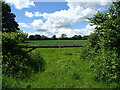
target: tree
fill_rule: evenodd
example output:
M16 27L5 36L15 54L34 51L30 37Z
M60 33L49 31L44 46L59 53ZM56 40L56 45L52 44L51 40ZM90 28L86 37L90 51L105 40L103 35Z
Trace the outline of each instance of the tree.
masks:
M77 37L78 40L81 40L82 38L81 34L80 36L79 34Z
M15 38L18 40L22 43L23 43L27 40L28 40L27 36L28 38L28 34L23 32L24 31L20 30L15 32L19 35Z
M67 37L67 35L66 34L62 34L60 38L62 39L66 39Z
M82 38L83 40L87 40L89 36L83 36Z
M52 39L55 40L57 39L55 34L54 36L53 34Z
M19 79L17 78L23 79L29 75L30 75L30 73L42 71L44 66L44 62L39 53L31 53L33 54L28 53L26 49L21 48L21 47L20 43L21 45L23 41L27 35L27 34L23 32L14 32L8 33L4 32L3 34L2 32L2 58L3 56L2 61L2 71L3 69L2 75L14 77L13 78ZM8 82L4 81L5 77L3 80L3 81L5 85L7 85L6 83Z
M100 80L111 82L119 83L120 79L120 46L120 13L120 1L116 2L112 2L114 3L109 7L108 12L102 13L98 12L94 17L90 18L89 19L91 23L91 25L96 25L95 31L94 34L91 34L88 41L89 41L89 45L86 48L86 52L82 53L87 56L84 57L90 59L91 59L95 61L95 68L98 73L97 75L97 79Z
M15 16L16 17L12 12L11 14L11 9L9 5L4 2L2 2L2 24L1 22L2 28L2 32L15 32L17 30L21 30L17 27L19 26L15 20ZM0 0L0 2L1 2L1 1Z
M74 40L78 39L77 38L77 35L75 35L71 38Z
M71 38L74 40L81 40L82 38L82 36L80 35L75 35Z
M41 37L42 40L47 40L49 38L47 36L43 35Z
M109 48L111 49L115 47L119 47L120 45L119 40L120 42L120 1L118 2L113 2L113 6L112 4L109 8L109 11L105 13L102 13L98 12L93 18L89 18L90 22L91 20L92 25L97 25L96 29L95 33L96 32L99 37L100 42L99 40L100 43L101 41L100 45L105 46L103 47Z
M41 36L36 34L35 37L34 35L35 40L40 40L41 38Z
M29 38L29 40L34 40L34 38L35 40L34 35L30 35Z

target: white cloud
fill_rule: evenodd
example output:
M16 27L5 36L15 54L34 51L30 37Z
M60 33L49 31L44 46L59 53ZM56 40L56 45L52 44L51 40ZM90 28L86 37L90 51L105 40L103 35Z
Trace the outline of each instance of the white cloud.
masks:
M46 20L44 23L44 21L40 19L36 20L33 21L31 25L32 25L33 28L39 31L42 31L39 33L43 34L45 33L46 35L50 35L57 34L55 35L59 36L63 33L67 34L68 36L72 36L76 34L84 35L88 35L92 32L94 31L95 26L86 25L86 27L82 29L69 29L72 27L78 22L78 23L83 22L88 22L88 20L86 18L93 16L93 14L97 13L98 10L103 10L104 7L110 3L108 2L103 2L103 0L99 0L96 2L81 2L83 1L79 2L71 2L71 0L66 0L68 3L67 4L69 8L67 9L69 10L65 10L57 11L53 13L44 13L42 14L38 12L36 14L39 14L37 15L36 16L44 16L42 17ZM34 15L35 16L35 12Z
M29 37L31 35L36 35L36 34L40 35L44 35L48 37L51 37L49 33L47 32L31 32L27 33Z
M34 16L37 17L39 17L43 15L39 12L35 12L33 13L31 12L25 11L25 16L30 17L30 18Z
M76 35L80 35L85 36L83 35L88 35L93 32L94 32L96 26L90 26L89 24L87 25L86 26L86 27L82 29L72 29L60 28L58 29L56 34L58 38L59 37L62 36L60 35L64 33L69 37Z
M24 8L29 8L31 6L35 6L34 2L31 0L3 0L7 3L9 3L15 6L15 8L20 10Z
M36 20L34 20L31 24L31 25L33 28L34 29L38 31L45 31L46 28L43 28L43 24L44 24L42 20L40 19Z
M66 34L68 38L69 37L76 35L80 35L85 36L83 35L88 35L93 32L94 32L96 26L90 26L89 24L87 25L85 26L87 27L80 29L70 29L64 28L54 29L56 28L52 29L49 29L45 31L39 32L39 31L32 33L28 33L29 35L33 35L37 34L44 35L50 37L54 35L56 35L58 37L62 36L60 35L62 34Z
M89 21L85 19L94 15L92 14L95 14L97 10L101 10L101 7L102 9L105 5L106 4L101 4L102 2L101 3L97 2L90 2L92 3L88 2L69 2L71 0L67 0L68 2L68 4L66 4L70 7L68 8L70 9L66 10L57 11L53 13L48 14L50 13L44 13L42 14L43 18L47 20L46 23L48 26L48 22L50 26L48 27L55 28L69 28L73 26L78 22ZM108 4L107 2L106 5Z
M31 28L31 26L30 26L25 23L19 23L18 22L19 26L26 28Z
M29 17L33 17L34 16L32 12L25 11L25 16Z
M34 12L34 16L39 17L43 15L39 12Z

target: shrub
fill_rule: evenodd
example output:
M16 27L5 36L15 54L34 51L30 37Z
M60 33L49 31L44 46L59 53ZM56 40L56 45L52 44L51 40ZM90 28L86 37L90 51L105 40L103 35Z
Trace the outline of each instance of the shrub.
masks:
M98 12L94 17L88 19L91 21L92 25L96 25L96 31L92 34L91 34L89 38L87 47L84 49L81 56L85 55L84 56L83 58L86 60L93 60L94 64L94 69L98 72L96 78L98 80L102 80L108 82L114 82L119 84L120 82L120 42L119 44L120 38L120 27L119 23L120 21L119 17L120 7L120 2L114 2L112 6L109 8L108 13L102 13Z
M19 45L21 43L27 39L25 39L26 35L26 34L18 32L14 33L3 33L2 36L2 43L3 51L2 49L3 53L3 59L2 63L3 67L2 66L3 72L3 74L8 76L12 76L16 78L20 78L22 79L27 76L31 74L29 73L36 72L37 72L41 70L42 69L44 69L41 67L44 67L44 62L42 58L41 56L40 58L40 55L36 53L32 54L32 55L26 51L27 50L21 48Z
M98 73L96 77L98 79L96 80L101 80L110 82L114 82L119 83L120 79L120 70L119 72L120 66L120 59L116 51L117 50L114 50L108 51L103 49L101 50L100 50L98 54L95 58L96 60L96 66L97 64L96 69Z

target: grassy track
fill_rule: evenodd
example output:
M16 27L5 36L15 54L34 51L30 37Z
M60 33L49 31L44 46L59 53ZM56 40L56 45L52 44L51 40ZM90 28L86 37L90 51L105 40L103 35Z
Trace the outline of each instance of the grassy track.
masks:
M81 48L56 48L58 49L52 48L39 48L41 49L36 49L32 51L32 53L36 53L37 52L41 53L41 57L42 56L46 63L45 71L41 73L37 73L32 75L30 79L22 81L20 81L16 82L16 86L24 87L39 88L101 88L101 87L105 88L109 87L107 85L103 83L99 83L94 81L94 77L95 73L91 72L90 67L91 64L92 66L92 62L90 61L85 61L81 59L80 60L80 56ZM12 81L11 79L10 82Z
M86 40L31 40L33 41L28 41L28 43L25 43L29 46L71 46L84 45L86 42Z

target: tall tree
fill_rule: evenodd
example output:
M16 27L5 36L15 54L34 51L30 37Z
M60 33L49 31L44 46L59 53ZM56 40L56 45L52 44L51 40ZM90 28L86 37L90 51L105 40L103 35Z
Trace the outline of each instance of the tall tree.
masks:
M67 39L67 35L66 34L62 34L60 38L63 39Z
M29 40L34 40L35 39L34 35L30 35L29 38Z
M70 37L74 40L81 40L82 38L82 36L80 35L75 35L72 37Z
M37 34L34 36L35 40L40 40L41 38L41 36Z
M41 38L43 40L48 40L48 37L44 35L42 35Z
M82 38L81 34L80 36L79 34L77 37L78 40L81 40Z
M89 18L89 19L92 24L90 25L96 25L96 29L94 33L90 35L89 39L89 43L88 46L84 52L84 57L87 59L93 58L91 59L95 61L95 62L94 66L97 68L95 68L98 73L96 79L111 82L117 82L120 86L120 1L116 2L113 2L113 3L109 8L108 12L102 13L98 12L98 13L93 16L95 17Z
M74 40L77 40L77 35L75 35L71 38Z
M57 39L55 34L54 36L53 34L52 39L55 40Z
M120 45L119 40L120 42L120 1L118 2L113 2L113 5L111 5L108 12L104 13L102 13L98 12L94 17L90 18L89 19L93 25L97 25L95 33L99 36L100 39L98 40L100 40L99 43L100 44L106 48L111 47L109 48L119 47Z
M2 32L15 32L17 30L21 30L17 27L19 26L15 20L15 16L16 17L12 12L11 14L11 9L9 5L4 2L2 2L2 24L1 22L2 28ZM1 2L1 1L0 0L0 2Z

